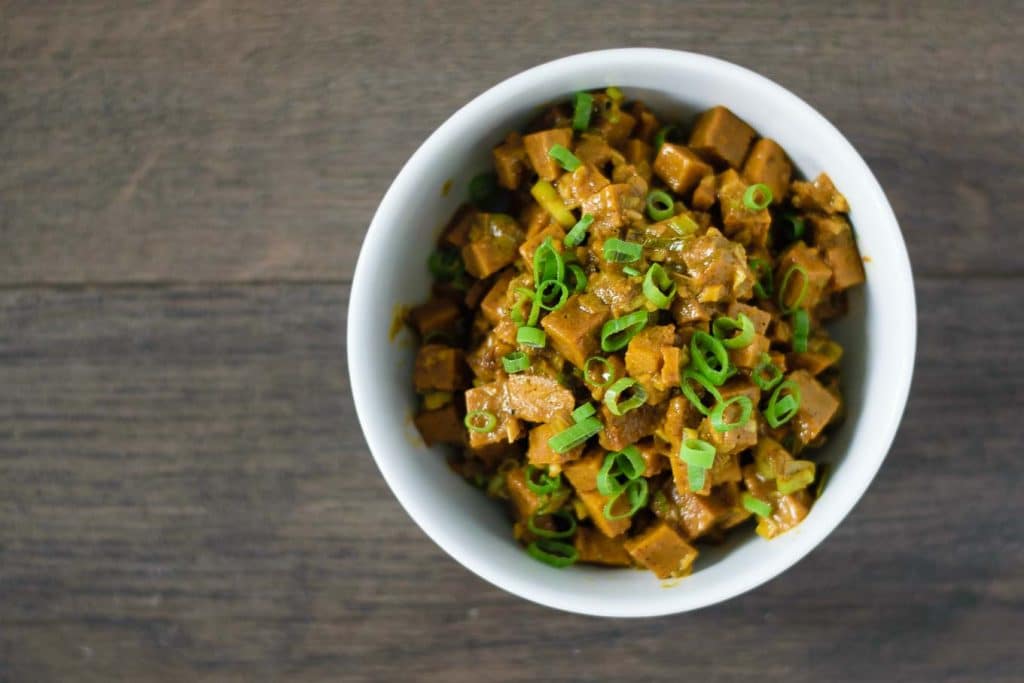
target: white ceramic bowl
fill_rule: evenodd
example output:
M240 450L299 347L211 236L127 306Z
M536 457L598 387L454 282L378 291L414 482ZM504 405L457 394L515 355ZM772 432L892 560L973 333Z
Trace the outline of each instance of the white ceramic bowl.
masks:
M652 49L619 49L575 55L530 69L493 87L456 112L426 140L405 165L382 200L366 236L355 272L348 315L348 356L351 385L361 426L382 474L407 512L440 547L474 573L503 589L534 602L573 612L621 618L685 612L731 598L780 574L822 541L851 510L876 474L894 438L907 399L915 355L916 311L909 259L894 214L872 172L844 136L809 105L774 82L738 66L700 54ZM691 576L667 588L649 572L576 566L558 571L530 558L512 539L510 525L501 506L464 482L447 467L442 449L425 448L410 420L416 404L410 381L414 346L407 340L388 341L395 305L421 302L428 292L429 276L425 262L443 225L464 197L469 178L488 167L491 149L508 131L522 126L543 104L569 97L573 91L619 85L630 99L641 98L664 120L687 122L697 111L723 103L765 136L779 141L805 178L826 170L849 200L860 249L866 258L867 285L852 294L850 314L831 329L847 350L843 365L848 417L820 456L834 466L825 492L800 527L768 542L743 529L724 547L703 550ZM456 189L442 197L442 185L450 179Z

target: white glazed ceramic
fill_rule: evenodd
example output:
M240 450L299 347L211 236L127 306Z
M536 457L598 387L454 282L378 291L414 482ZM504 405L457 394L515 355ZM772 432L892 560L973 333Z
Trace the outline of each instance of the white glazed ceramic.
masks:
M356 410L369 447L390 488L415 522L452 557L492 584L529 600L562 610L600 616L637 617L684 612L729 599L776 577L818 545L854 507L879 469L897 430L909 391L915 354L916 310L909 260L894 214L872 172L844 136L805 102L772 81L738 66L700 54L652 49L620 49L579 54L533 68L496 85L456 112L422 144L398 175L382 201L365 238L355 272L348 315L348 363ZM833 467L825 492L800 527L771 541L761 540L746 526L725 547L703 550L692 575L668 587L648 572L576 566L558 571L532 559L512 540L510 525L501 506L465 483L447 467L443 450L425 448L410 420L416 401L410 384L414 346L408 338L388 341L395 305L422 302L430 287L426 260L444 223L464 198L468 179L489 166L490 150L507 131L522 126L543 104L568 97L575 91L614 85L621 87L629 99L641 98L665 121L689 122L695 113L718 103L727 106L764 136L780 142L805 178L826 170L851 203L851 217L866 264L867 286L853 293L849 315L830 329L846 348L843 366L848 417L821 454ZM444 197L441 188L448 179L456 189Z

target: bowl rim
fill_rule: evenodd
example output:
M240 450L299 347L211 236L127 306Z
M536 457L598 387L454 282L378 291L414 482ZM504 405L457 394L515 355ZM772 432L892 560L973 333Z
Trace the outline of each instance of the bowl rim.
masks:
M849 515L874 478L890 450L905 409L911 385L916 351L917 322L916 303L910 260L895 214L874 174L847 138L810 104L772 80L737 64L699 53L653 48L619 48L579 53L553 60L517 73L484 91L447 118L415 151L396 176L380 202L364 238L352 279L346 336L348 369L355 410L368 447L383 477L404 510L432 541L459 563L494 586L535 603L579 614L614 617L649 617L678 613L700 608L738 596L780 575L818 546ZM904 374L892 379L889 391L897 408L876 430L877 452L857 455L860 473L854 484L844 489L812 528L805 529L788 554L778 553L752 572L722 588L691 596L689 600L666 600L636 608L582 601L549 591L510 572L502 572L495 564L460 546L440 521L432 517L412 492L413 486L394 467L398 463L383 451L379 432L390 422L371 417L361 405L374 379L371 369L359 361L359 351L374 341L360 336L362 327L351 322L363 319L378 302L373 299L370 255L384 247L385 218L389 205L412 190L407 181L417 167L440 152L451 132L463 121L486 114L529 82L561 77L577 69L591 66L596 62L612 63L633 61L684 60L702 68L748 79L817 121L857 166L855 173L863 177L878 212L896 236L889 248L898 272L886 272L895 292L903 296L903 315L908 323L905 334L886 349L900 359Z

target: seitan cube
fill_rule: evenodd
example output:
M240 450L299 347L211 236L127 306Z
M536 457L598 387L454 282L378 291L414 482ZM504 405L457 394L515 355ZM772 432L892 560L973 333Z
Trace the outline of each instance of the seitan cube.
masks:
M603 534L586 527L580 527L577 531L573 541L578 554L578 560L582 562L611 566L619 566L624 567L633 565L631 557L624 547L621 539L615 539L609 538Z
M849 212L849 205L846 199L837 189L827 174L822 173L812 182L796 180L791 183L790 191L792 195L790 201L794 207L801 210L832 214Z
M692 130L688 145L705 160L715 165L739 168L743 162L755 134L755 130L724 106L716 106L700 115Z
M815 440L836 415L840 406L840 401L806 370L795 370L786 376L786 380L795 382L800 392L800 405L797 413L793 419L796 435L804 445Z
M431 446L439 443L460 445L466 442L466 429L454 403L450 402L442 408L418 413L413 420L426 445Z
M455 213L442 232L441 241L451 246L462 248L468 241L468 236L478 212L476 208L469 204L462 204Z
M768 209L749 209L743 199L749 187L734 169L729 169L719 176L717 193L722 216L723 232L731 239L751 248L763 248L767 245L771 224L771 215Z
M773 195L772 204L776 205L781 204L788 191L792 173L792 166L783 148L774 141L767 138L763 138L756 141L751 149L743 166L743 176L746 181L752 184L761 183L769 187Z
M793 244L780 255L774 278L781 291L786 273L795 266L801 267L806 274L804 278L799 271L794 271L786 284L786 291L779 294L787 308L795 304L806 281L805 293L799 303L802 308L813 309L820 301L828 286L832 276L832 271L820 256L818 250L807 246L802 240Z
M492 155L498 183L502 187L512 190L516 190L523 181L527 167L527 156L521 135L516 132L510 132L503 143L492 150Z
M741 312L745 315L754 323L755 334L765 335L772 320L772 314L764 309L735 301L730 304L726 315L735 319Z
M567 479L578 492L587 492L596 490L598 473L603 464L607 452L599 448L592 448L583 457L568 464L563 471Z
M615 519L608 519L604 513L605 506L612 497L603 495L597 490L584 492L577 490L577 495L587 511L596 528L608 538L614 538L626 532L631 527L632 517L626 517ZM631 506L627 495L618 495L610 510L613 516L625 515L629 511Z
M552 378L539 375L517 373L508 376L506 383L509 407L515 417L531 422L544 423L561 418L565 421L569 421L575 402L571 391Z
M523 142L530 165L540 178L553 182L562 172L562 168L556 160L549 156L550 149L556 144L568 148L572 145L572 128L554 128L529 134L523 137Z
M660 147L654 161L653 170L656 175L677 194L682 195L696 187L703 177L713 173L713 168L702 160L699 156L685 146L665 142Z
M559 418L549 422L530 429L527 456L529 463L538 466L556 465L561 467L577 459L582 455L584 448L582 444L563 453L557 453L549 445L548 441L553 437L570 426L570 420Z
M672 496L673 501L678 509L678 524L684 532L689 540L697 539L711 531L715 526L727 513L727 507L713 495L703 495L687 491L678 493Z
M618 451L635 442L654 433L663 421L669 403L665 402L657 405L646 404L619 416L615 416L608 410L607 406L602 404L599 410L600 418L604 425L604 429L598 434L598 440L601 446L611 451Z
M658 521L646 529L642 534L625 542L626 549L637 562L651 570L661 579L682 577L689 573L698 554L697 550L684 540L677 532L664 522Z
M635 220L643 219L644 195L640 193L629 183L616 183L604 187L599 191L583 200L580 207L584 214L591 214L595 219L591 226L591 234L600 237L618 236L620 228Z
M408 313L407 320L416 330L422 339L433 332L439 332L452 331L462 317L462 313L458 305L450 299L444 298L433 298L422 304L415 307Z
M481 302L480 307L480 312L491 325L496 325L509 314L509 303L508 292L509 286L515 276L515 269L507 268L498 275L493 284Z
M489 432L480 432L468 429L470 447L477 448L493 444L505 442L511 443L526 435L521 421L512 415L508 403L504 382L497 381L468 389L465 393L465 398L467 414L480 410L487 411L496 417L496 426Z
M415 361L414 374L414 383L416 391L422 393L430 391L453 391L464 388L468 385L468 377L464 352L459 349L439 344L425 344L418 349Z
M591 293L572 295L559 310L551 312L542 319L541 324L553 349L578 368L582 369L587 359L598 352L600 348L599 335L601 328L610 316L607 306Z
M865 280L863 263L858 249L856 245L850 224L841 216L810 215L807 219L814 245L819 248L832 273L831 288L836 291L842 291L852 286L862 284Z
M595 167L584 163L572 172L563 174L556 183L556 187L566 207L570 209L574 209L580 206L584 200L595 194L610 185L610 181Z
M462 248L461 253L467 272L476 278L485 278L512 263L516 259L518 245L524 240L524 235L517 222L512 218L504 214L488 214L482 213L476 215L468 237L469 241Z
M563 251L563 241L566 233L562 227L556 223L551 223L541 230L525 240L519 247L519 254L526 266L527 272L532 273L535 250L549 238L551 238L553 248L561 254Z
M706 175L700 181L694 190L691 201L691 206L695 209L701 211L708 211L714 204L717 199L717 177L713 175Z
M753 416L743 425L724 431L719 431L712 426L709 418L703 419L698 429L700 438L712 444L720 456L737 453L756 444L757 440L757 422ZM725 409L725 417L726 421L736 420L739 416L740 407L734 404ZM716 456L716 466L719 460Z

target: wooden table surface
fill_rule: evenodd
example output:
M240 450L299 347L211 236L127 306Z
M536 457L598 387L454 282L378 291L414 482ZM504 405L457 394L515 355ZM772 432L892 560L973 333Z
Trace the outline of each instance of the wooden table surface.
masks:
M1024 368L1024 162L1024 67L1020 2L788 3L722 1L698 4L561 1L554 3L217 1L0 1L0 597L0 681L635 681L1020 681L1024 676L1024 517L1022 508ZM901 221L915 270L920 326L915 382L902 429L878 479L841 528L799 565L752 593L697 613L650 620L605 620L562 614L524 602L480 581L434 546L400 509L373 464L354 417L345 358L346 305L359 244L376 204L405 160L433 129L474 94L525 68L575 51L633 44L703 51L756 69L802 96L843 130L875 170Z

